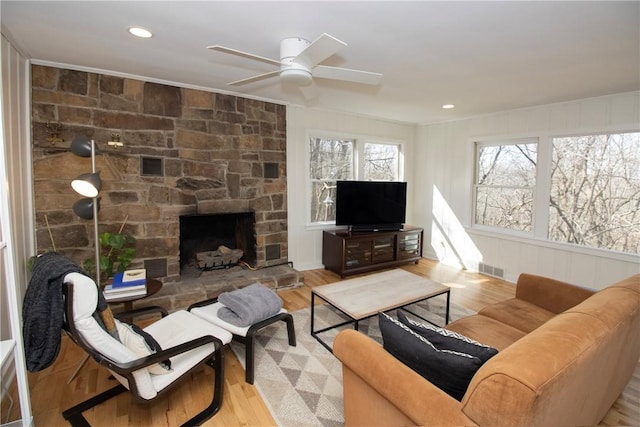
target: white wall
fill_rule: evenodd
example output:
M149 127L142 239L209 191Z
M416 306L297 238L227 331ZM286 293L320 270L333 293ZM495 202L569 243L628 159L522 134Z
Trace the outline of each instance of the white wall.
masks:
M618 280L640 272L640 257L547 242L542 240L510 238L493 233L482 232L472 229L472 190L474 163L474 140L482 138L497 138L538 136L546 138L553 135L614 130L637 130L640 126L640 91L518 110L453 122L422 126L417 130L416 159L421 166L415 168L415 181L423 184L423 191L416 193L414 201L414 224L425 228L424 256L442 260L454 264L465 264L471 268L479 262L504 269L505 278L514 282L520 273L525 272L544 275L595 289L599 289Z
M3 395L16 376L17 382L22 423L19 425L32 426L32 418L21 326L22 299L27 287L27 278L26 261L34 252L34 227L32 203L32 182L31 163L29 86L30 76L28 61L9 42L3 35L1 39L1 99L2 123L0 127L0 187L0 227L2 231L0 237L0 308L1 338L4 345L12 339L16 346L9 356L13 363L6 362L4 353L1 377Z
M9 183L9 200L0 200L0 203L8 203L12 213L13 244L14 262L18 280L15 284L18 295L23 296L27 286L26 260L35 252L34 221L32 199L31 145L30 128L30 106L29 102L30 84L30 68L26 59L2 36L1 44L2 68L2 100L3 106L2 129L7 159L7 164L0 167L5 168ZM0 304L2 314L0 318L2 339L7 339L9 332L9 323L7 318L6 297L3 292ZM0 273L0 278L5 276Z
M309 197L309 131L323 131L347 137L368 138L389 141L403 142L405 178L408 182L408 199L412 199L412 193L417 190L413 184L414 162L412 161L414 154L415 126L382 120L298 107L287 107L287 178L289 259L297 270L305 270L323 267L321 261L322 251L322 229L309 227L308 211ZM408 202L407 211L407 223L412 223L412 205Z

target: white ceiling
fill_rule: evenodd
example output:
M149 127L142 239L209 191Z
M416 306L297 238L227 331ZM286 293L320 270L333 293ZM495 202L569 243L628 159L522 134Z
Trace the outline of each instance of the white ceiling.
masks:
M122 2L102 1L0 1L2 33L25 55L37 63L105 72L290 104L347 112L405 122L423 124L536 105L631 91L640 89L640 1L617 2L426 2L306 1L286 2L264 1L162 1ZM381 84L376 87L317 79L318 99L306 104L298 88L281 84L278 77L240 87L226 86L227 82L274 70L273 66L205 49L209 45L218 44L279 60L279 40L288 37L316 38L325 32L349 44L345 49L322 64L383 73ZM150 29L155 35L150 40L137 39L129 35L126 28L136 25ZM453 103L457 108L443 111L442 104Z

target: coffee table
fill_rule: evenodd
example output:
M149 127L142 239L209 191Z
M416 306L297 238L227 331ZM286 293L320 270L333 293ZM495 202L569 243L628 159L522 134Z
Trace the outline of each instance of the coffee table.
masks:
M332 353L332 347L317 334L352 323L357 331L359 327L359 321L375 316L379 313L400 308L430 323L432 322L406 309L406 306L432 298L439 295L446 294L446 310L444 324L449 322L450 288L432 280L419 276L401 269L396 269L343 281L313 288L311 295L311 335ZM315 297L322 299L329 305L349 317L346 321L317 330L314 323L315 311Z

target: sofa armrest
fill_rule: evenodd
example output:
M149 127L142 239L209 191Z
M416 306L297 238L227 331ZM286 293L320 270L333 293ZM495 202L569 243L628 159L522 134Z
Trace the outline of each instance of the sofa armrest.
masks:
M435 386L391 355L379 344L367 336L354 330L344 330L339 333L334 341L333 348L335 356L343 363L343 377L345 416L345 425L407 425L412 423L416 425L477 425L463 414L461 403Z
M564 282L541 276L523 273L518 278L515 297L540 307L557 314L561 313L580 303L595 293L595 291L577 286Z

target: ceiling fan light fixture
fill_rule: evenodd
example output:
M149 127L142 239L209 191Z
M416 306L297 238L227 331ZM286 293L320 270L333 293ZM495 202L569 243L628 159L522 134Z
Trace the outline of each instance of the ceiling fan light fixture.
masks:
M312 82L312 75L310 71L298 68L290 68L281 71L280 76L283 83L290 84L297 86L309 86Z

